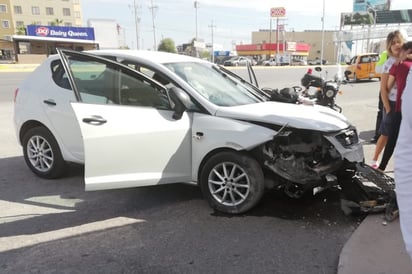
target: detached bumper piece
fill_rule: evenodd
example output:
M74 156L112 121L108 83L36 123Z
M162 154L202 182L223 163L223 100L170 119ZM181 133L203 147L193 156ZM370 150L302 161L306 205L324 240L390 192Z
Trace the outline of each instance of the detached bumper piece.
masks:
M341 207L345 214L377 213L384 212L386 221L393 221L397 216L397 208L395 188L395 182L393 178L363 163L361 164L357 164L354 170L347 169L344 173L340 180L340 185L342 188L343 197L341 199Z

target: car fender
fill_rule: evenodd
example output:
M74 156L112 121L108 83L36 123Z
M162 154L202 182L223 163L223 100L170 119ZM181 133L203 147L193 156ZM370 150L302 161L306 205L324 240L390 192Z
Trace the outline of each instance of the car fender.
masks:
M199 169L204 159L208 157L214 151L222 149L230 149L238 151L249 151L257 146L270 140L276 135L276 131L259 125L244 121L234 119L196 113L195 112L193 120L192 135L192 180L197 182L197 175L200 171Z

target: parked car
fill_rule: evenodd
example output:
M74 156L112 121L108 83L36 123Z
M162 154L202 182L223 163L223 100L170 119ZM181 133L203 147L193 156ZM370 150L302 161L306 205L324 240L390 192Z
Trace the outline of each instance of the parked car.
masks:
M249 210L259 202L266 187L283 189L287 195L297 198L317 187L327 187L337 183L337 174L363 160L363 151L356 130L342 114L325 107L273 102L270 95L225 68L204 60L182 55L154 51L108 50L81 52L58 49L58 55L49 56L20 86L15 92L14 121L17 139L22 146L25 163L34 173L43 178L57 178L66 174L68 161L85 165L85 190L114 189L174 183L198 183L205 198L214 209L224 212L237 214Z
M306 62L310 65L320 65L321 63L320 59L316 59L314 60L309 60ZM322 64L323 65L324 65L328 64L327 60L323 59Z
M250 58L241 56L235 56L237 57L232 57L231 59L224 61L224 66L245 66L249 63L253 64L251 65L256 65L256 61Z
M298 66L302 66L307 65L307 61L306 61L302 59L294 59L291 61L291 65Z
M347 75L347 80L352 80L356 81L364 79L369 79L376 78L380 79L381 74L375 71L376 64L379 59L379 53L364 53L363 54L355 55L348 63L347 71L351 72Z
M276 60L276 58L270 58L272 59L264 60L262 63L262 65L265 66L275 66L277 65Z
M272 59L264 60L262 63L263 66L278 66L276 65L283 66L290 65L290 60L287 58L280 58L279 62L277 64L276 59L277 58L270 58Z

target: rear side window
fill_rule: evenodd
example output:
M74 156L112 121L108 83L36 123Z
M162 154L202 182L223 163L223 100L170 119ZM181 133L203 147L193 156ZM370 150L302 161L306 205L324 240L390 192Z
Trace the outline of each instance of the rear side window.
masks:
M367 63L371 62L371 60L370 56L363 56L360 58L360 62L358 63Z
M60 60L56 60L51 63L52 77L52 78L56 85L57 85L62 88L70 90L72 90L69 80L66 74L63 66Z
M361 56L360 59L359 63L364 63L377 62L379 58L379 56L377 55L364 55L366 56Z

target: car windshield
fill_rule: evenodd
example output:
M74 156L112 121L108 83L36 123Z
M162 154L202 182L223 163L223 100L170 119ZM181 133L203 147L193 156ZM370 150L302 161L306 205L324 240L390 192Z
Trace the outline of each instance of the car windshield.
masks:
M241 82L233 77L225 73L215 66L211 66L205 63L189 62L183 62L181 63L173 63L165 64L165 66L178 75L202 96L214 104L221 106L233 106L257 103L264 101L257 94L253 92L251 88Z

